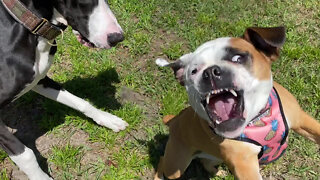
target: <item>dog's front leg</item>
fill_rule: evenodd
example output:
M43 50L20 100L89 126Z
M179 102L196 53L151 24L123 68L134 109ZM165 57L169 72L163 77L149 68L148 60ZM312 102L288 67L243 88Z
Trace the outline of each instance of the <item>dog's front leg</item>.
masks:
M48 77L46 77L40 81L39 82L32 90L46 97L66 105L85 114L87 116L91 118L98 124L109 128L116 132L123 130L128 126L128 124L120 118L109 113L100 110L91 105L90 103L72 94L65 90L57 83Z
M164 156L160 158L156 174L155 175L154 180L159 180L164 179L164 177L168 178L169 179L176 179L181 177L181 176L185 171L191 162L193 157L194 151L192 150L187 146L180 140L175 137L169 137L169 139L166 145L165 152Z
M261 147L248 143L239 141L227 140L228 141L232 143L224 143L223 148L221 148L221 151L222 157L229 168L233 173L236 177L237 179L242 180L262 180L262 176L261 176L259 168L258 153L260 152L261 148Z
M227 161L226 163L238 180L262 180L262 178L259 169L259 165L257 157L250 156L252 157L247 157L243 158L243 157L236 158L231 161ZM241 156L240 153L239 156Z
M35 155L32 150L27 147L18 140L14 135L10 133L0 119L0 147L7 152L12 161L18 166L20 170L24 172L28 177L31 180L53 180L44 172L43 172L38 163L36 159Z

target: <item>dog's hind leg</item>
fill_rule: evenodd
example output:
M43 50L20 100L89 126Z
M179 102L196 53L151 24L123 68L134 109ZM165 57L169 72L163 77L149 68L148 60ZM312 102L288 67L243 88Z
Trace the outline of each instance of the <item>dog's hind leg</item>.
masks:
M0 119L0 147L5 150L8 154L12 161L27 175L30 180L48 180L52 179L45 173L42 170L37 162L35 155L32 150L27 147L24 145L12 134L9 131L2 122Z
M296 118L300 119L299 120L298 123L295 123L292 128L294 131L307 138L315 142L320 145L320 123L316 120L303 111L301 110L300 116Z
M48 77L45 77L45 78L39 81L38 85L35 86L32 90L46 97L66 105L85 114L86 116L91 118L98 124L109 128L116 132L121 131L119 130L124 130L128 124L120 118L109 113L100 110L91 105L90 103L72 94L65 90L57 83Z

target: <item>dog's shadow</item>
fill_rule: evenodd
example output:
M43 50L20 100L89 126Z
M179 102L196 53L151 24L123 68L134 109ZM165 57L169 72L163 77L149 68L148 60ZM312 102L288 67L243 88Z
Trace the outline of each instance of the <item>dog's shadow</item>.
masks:
M28 147L33 150L42 169L48 173L48 168L47 159L43 157L36 147L36 140L47 132L64 123L66 115L74 115L79 116L91 122L91 119L86 117L82 114L64 105L41 96L33 92L28 92L27 94L0 110L0 118L7 126L13 130L15 136ZM112 84L120 82L117 72L114 68L110 68L103 72L102 72L95 76L87 78L75 78L64 83L62 85L65 89L77 96L85 99L98 108L102 108L107 111L119 109L122 105L115 99L116 87Z
M166 144L168 139L168 135L161 134L157 134L153 139L149 141L139 140L139 143L148 147L150 163L153 165L154 169L157 169L160 157L163 156ZM211 175L203 168L203 166L198 159L194 159L188 167L184 173L178 180L206 180L210 179Z

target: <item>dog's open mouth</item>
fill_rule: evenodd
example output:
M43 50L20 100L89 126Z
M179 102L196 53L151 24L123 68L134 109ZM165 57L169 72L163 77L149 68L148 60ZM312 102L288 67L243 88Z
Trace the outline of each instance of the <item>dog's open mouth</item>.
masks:
M92 48L96 47L95 46L94 44L90 42L87 38L83 37L81 34L77 34L79 35L76 35L78 41L85 46Z
M202 101L202 103L208 115L212 122L213 123L209 123L215 128L218 126L228 126L223 128L226 131L231 131L236 127L239 122L233 123L235 122L229 122L230 120L234 121L238 119L240 121L245 118L243 117L244 105L243 91L241 90L237 90L234 88L225 88L221 89L218 89L210 91L205 97Z
M75 35L78 41L83 45L91 48L95 48L95 45L91 42L85 37L81 35L78 31L73 30L73 32Z

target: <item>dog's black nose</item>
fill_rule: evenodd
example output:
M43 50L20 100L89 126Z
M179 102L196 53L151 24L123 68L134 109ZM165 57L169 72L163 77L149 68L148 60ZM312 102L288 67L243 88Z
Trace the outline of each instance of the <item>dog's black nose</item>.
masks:
M227 88L235 86L233 84L234 73L231 70L226 67L223 67L215 65L213 66L211 66L205 69L202 74L202 78L199 82L200 92L209 92L212 90Z
M112 33L108 35L108 42L110 46L114 46L118 43L124 40L124 35L121 33Z
M204 80L207 80L211 78L217 78L221 76L222 72L220 67L215 65L213 66L208 68L204 70L203 75L202 75Z

